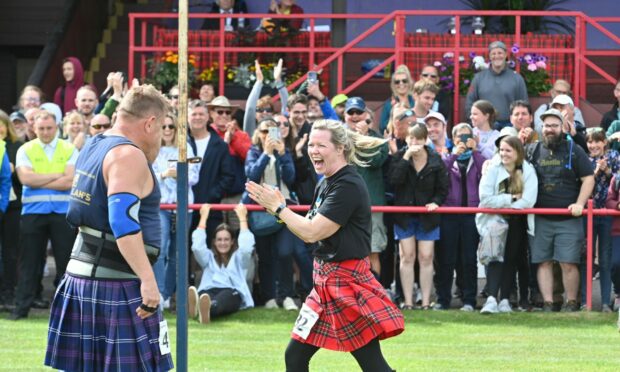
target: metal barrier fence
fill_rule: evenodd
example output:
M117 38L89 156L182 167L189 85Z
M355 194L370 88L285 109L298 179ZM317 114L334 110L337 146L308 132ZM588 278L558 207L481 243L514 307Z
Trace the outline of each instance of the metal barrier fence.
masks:
M431 213L424 207L372 206L372 212L395 213L428 213L451 214L473 214L478 213L501 214L526 214L549 215L571 215L567 209L547 208L513 209L501 209L466 207L440 207ZM593 228L593 220L594 216L615 216L620 217L620 211L616 211L608 209L597 209L593 208L593 201L590 199L583 211L583 217L587 218L586 237L586 264L587 268L586 275L587 280L586 291L586 306L588 310L592 310L592 280L593 246L592 236ZM235 204L212 204L211 209L221 211L234 210ZM306 205L300 205L298 206L287 207L294 211L307 211L310 207ZM264 209L261 206L255 205L246 205L249 211L260 211ZM177 209L175 204L162 204L160 209L167 210ZM192 210L199 210L202 204L192 204L187 207Z

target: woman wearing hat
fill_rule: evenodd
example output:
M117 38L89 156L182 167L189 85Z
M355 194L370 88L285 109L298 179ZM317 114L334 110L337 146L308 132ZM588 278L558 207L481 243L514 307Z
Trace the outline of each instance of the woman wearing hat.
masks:
M483 175L479 185L480 208L511 208L520 209L533 207L536 201L538 189L538 180L533 166L526 161L524 148L519 138L515 136L504 136L496 139L496 145L499 149L499 161L492 161ZM513 285L516 268L523 257L527 255L528 233L534 234L533 215L515 215L502 216L508 225L507 237L502 261L495 261L488 264L487 280L489 296L480 313L485 314L512 311L509 298ZM476 224L478 231L482 234L495 219L495 215L480 213L476 215ZM498 306L497 298L502 298Z

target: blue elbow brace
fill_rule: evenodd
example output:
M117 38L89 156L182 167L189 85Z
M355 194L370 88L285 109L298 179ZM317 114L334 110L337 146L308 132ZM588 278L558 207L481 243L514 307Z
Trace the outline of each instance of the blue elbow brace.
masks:
M141 229L138 214L140 206L140 200L136 195L129 193L117 193L109 196L108 199L108 218L113 234L116 239L129 235L138 233Z

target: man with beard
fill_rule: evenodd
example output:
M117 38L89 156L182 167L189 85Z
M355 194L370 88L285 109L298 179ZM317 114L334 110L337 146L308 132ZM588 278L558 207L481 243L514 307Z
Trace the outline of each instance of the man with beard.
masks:
M531 262L539 265L537 274L539 287L544 301L543 310L548 312L553 310L553 261L559 262L562 270L562 279L566 293L566 303L563 310L569 312L578 311L577 296L579 281L578 265L584 237L583 223L581 217L584 206L591 194L594 186L593 169L586 154L563 130L563 114L555 109L550 109L541 115L543 122L543 141L528 145L526 149L527 159L535 167L539 181L539 187L536 208L567 208L573 216L535 215L536 232L531 242Z

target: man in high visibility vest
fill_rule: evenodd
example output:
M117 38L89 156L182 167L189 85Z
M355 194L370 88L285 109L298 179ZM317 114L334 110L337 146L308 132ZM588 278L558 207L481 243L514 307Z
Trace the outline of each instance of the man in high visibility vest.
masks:
M15 308L9 319L15 320L27 317L30 308L35 299L38 286L41 280L41 262L46 258L47 241L51 240L56 265L56 278L54 284L57 285L64 272L69 259L76 231L70 227L65 218L71 189L78 152L73 145L61 139L56 138L57 126L54 115L46 111L41 111L35 116L34 129L37 138L28 142L19 148L16 157L16 166L17 174L23 186L22 198L21 243L22 250L19 262L19 275L15 298Z

